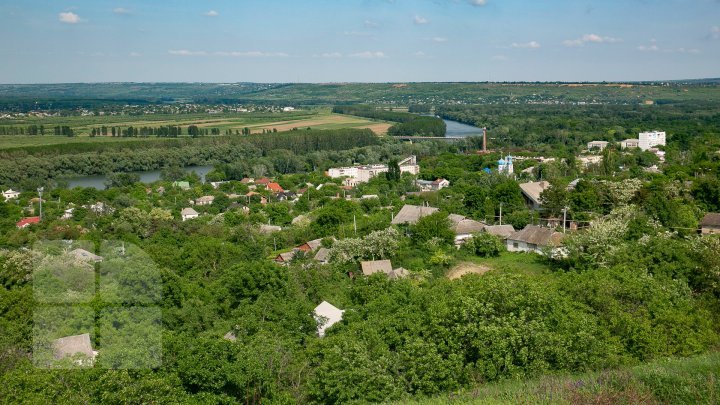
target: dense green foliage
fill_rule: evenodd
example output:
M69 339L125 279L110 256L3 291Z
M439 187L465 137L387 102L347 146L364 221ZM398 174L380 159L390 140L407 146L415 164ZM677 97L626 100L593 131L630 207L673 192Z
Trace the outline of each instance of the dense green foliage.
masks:
M441 137L445 136L446 130L446 125L443 120L436 117L423 116L411 113L387 111L370 106L358 105L347 105L345 106L337 106L332 109L334 113L354 115L369 118L397 122L399 122L388 129L388 135L395 136L430 136Z

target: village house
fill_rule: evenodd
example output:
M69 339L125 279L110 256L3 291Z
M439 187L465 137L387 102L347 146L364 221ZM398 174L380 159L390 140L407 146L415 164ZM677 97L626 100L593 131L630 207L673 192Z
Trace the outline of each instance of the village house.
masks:
M91 262L98 263L103 261L103 257L94 254L86 250L78 248L73 250L69 252L69 254L79 260Z
M720 234L720 213L707 213L700 222L701 234Z
M325 264L329 263L329 257L330 249L324 247L320 247L314 257L314 261L315 260L321 264Z
M274 193L281 193L285 191L278 183L275 182L271 182L266 185L266 189Z
M264 234L268 234L281 231L283 229L279 226L267 224L263 224L259 226L259 231Z
M383 273L387 275L389 279L395 280L409 276L409 272L405 269L400 267L393 270L392 265L390 260L375 260L373 261L361 261L360 263L362 272L364 276L369 276L376 273Z
M176 181L172 183L173 188L174 187L177 187L181 189L182 190L188 190L190 189L190 185L188 181Z
M208 195L209 196L203 196L198 198L194 200L195 205L201 206L208 205L212 204L215 198L216 197L212 196Z
M455 234L455 245L458 246L462 245L467 239L471 238L475 234L482 231L485 227L484 223L456 214L449 214L448 219L451 223L451 228Z
M436 212L438 212L438 208L432 207L414 206L416 205L405 204L398 213L393 219L391 223L395 225L404 224L416 224L420 218L430 215Z
M519 184L522 194L524 197L529 208L535 210L540 209L542 205L540 196L542 192L550 186L550 183L546 181L541 181L537 182L531 182Z
M298 251L300 251L299 249L295 248L294 247L291 251L285 252L279 254L275 257L274 261L280 264L289 264L295 257Z
M243 184L247 185L249 184L253 184L255 182L253 178L250 178L246 177L242 179L241 178L240 183Z
M577 161L581 164L583 168L586 168L592 165L598 164L602 162L603 157L600 155L597 155L593 156L578 156Z
M492 235L497 236L504 240L505 240L511 235L516 232L513 226L508 224L504 225L490 225L483 227L483 231Z
M33 217L28 217L21 219L18 223L17 221L16 225L18 229L23 229L32 224L37 224L41 221L39 216L35 216Z
M433 181L423 180L416 180L416 186L420 188L422 192L423 191L438 191L449 186L451 184L448 180L440 178Z
M19 197L20 193L20 192L11 189L7 189L9 190L3 191L3 196L5 200L5 202L9 201L11 199L15 199Z
M328 329L338 322L342 321L344 311L334 306L326 301L324 301L316 307L313 312L313 317L315 318L317 325L317 332L320 337L323 337Z
M71 207L67 209L65 209L63 215L59 218L65 220L73 218L74 209L75 208Z
M190 219L198 218L199 214L197 211L192 208L185 208L181 211L181 215L182 221L186 221Z
M68 357L74 357L78 355L84 356L84 359L75 360L75 364L82 366L91 366L98 352L93 350L92 347L89 333L84 334L64 337L57 339L52 342L53 354L54 359L59 360Z
M552 228L548 228L532 225L527 225L524 229L516 232L509 236L506 241L507 250L513 252L531 252L542 253L542 248L554 248L559 246L565 234L557 232Z

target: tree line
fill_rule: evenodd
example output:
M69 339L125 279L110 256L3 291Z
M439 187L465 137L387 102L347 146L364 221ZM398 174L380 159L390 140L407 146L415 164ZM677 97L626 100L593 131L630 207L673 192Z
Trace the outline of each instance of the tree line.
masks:
M372 106L360 105L346 105L344 106L336 106L332 109L334 113L353 115L368 118L396 122L398 123L388 129L388 134L392 136L427 136L444 137L446 132L446 126L443 120L439 118L419 115L410 113L390 111L379 109Z

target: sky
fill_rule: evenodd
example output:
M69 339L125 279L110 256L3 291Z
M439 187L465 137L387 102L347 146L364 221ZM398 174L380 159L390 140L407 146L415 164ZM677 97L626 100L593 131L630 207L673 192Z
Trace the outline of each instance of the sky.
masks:
M521 81L618 81L663 80L720 77L720 0L259 0L0 0L0 83L135 82L316 82Z

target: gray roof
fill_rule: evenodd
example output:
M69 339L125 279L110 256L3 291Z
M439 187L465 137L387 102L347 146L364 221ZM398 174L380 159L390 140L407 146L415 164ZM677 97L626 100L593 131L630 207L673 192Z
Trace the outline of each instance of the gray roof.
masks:
M483 230L488 233L494 235L504 238L506 238L516 232L512 225L506 225L501 225L485 226Z
M281 231L282 229L280 226L264 224L263 224L261 225L260 225L259 229L261 233L271 233Z
M711 226L716 227L720 226L720 213L707 213L703 218L701 221L700 225L703 226Z
M276 261L285 263L291 261L294 257L296 254L297 250L292 250L292 251L281 253L276 257Z
M199 215L197 211L192 208L184 208L183 210L182 208L181 214L182 216L195 215Z
M317 261L324 263L328 262L330 249L322 247L321 247L313 258Z
M390 260L377 260L375 261L364 261L360 262L362 271L365 276L368 276L378 272L388 274L392 272L392 265Z
M533 225L527 225L524 229L514 233L507 238L508 240L519 241L540 246L556 246L560 244L564 235L551 228L542 227Z
M519 184L522 192L524 194L534 203L538 205L541 204L540 196L543 191L550 186L549 182L545 181L541 181L539 182L531 182Z
M410 274L408 270L402 267L398 267L400 268L393 269L388 275L389 278L394 280L395 279L405 278L406 277Z
M53 341L53 351L55 359L61 359L65 357L72 356L78 353L82 354L90 358L94 358L95 354L92 349L89 333L85 333L85 334L63 337Z
M452 225L451 227L456 235L464 235L477 233L483 230L486 224L460 215L454 214L450 214L448 217Z
M101 262L103 259L103 257L94 254L86 250L82 249L75 249L71 251L70 250L69 254L72 255L78 259L96 262Z
M232 330L228 332L222 337L225 339L233 342L237 340L237 338L234 332Z
M432 207L425 207L406 204L402 208L396 216L392 219L392 224L413 224L417 223L420 218L430 215L436 212L438 212L438 208Z

